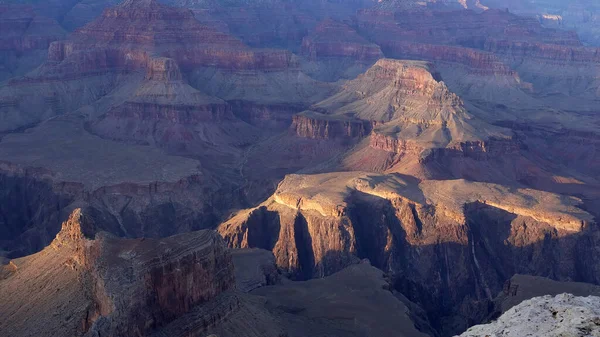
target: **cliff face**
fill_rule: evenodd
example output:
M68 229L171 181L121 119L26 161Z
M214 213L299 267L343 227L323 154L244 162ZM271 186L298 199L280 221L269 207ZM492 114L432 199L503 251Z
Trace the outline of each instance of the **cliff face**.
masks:
M232 259L218 235L213 232L195 232L167 238L159 241L151 240L122 240L106 236L99 239L100 252L92 267L92 275L97 278L95 282L95 299L101 316L91 328L92 334L127 335L147 335L151 331L162 326L188 312L194 307L214 299L222 293L235 287Z
M504 10L489 10L480 12L460 10L450 11L421 10L415 11L399 11L383 9L385 10L366 10L358 12L358 20L359 32L363 32L373 38L376 43L386 40L404 40L438 44L472 46L483 41L487 38L498 38L525 41L536 41L554 44L576 46L582 45L575 33L571 32L544 28L535 18L519 16Z
M2 187L0 212L3 216L0 222L0 231L1 235L0 246L1 255L11 257L23 256L40 250L48 244L60 229L61 220L67 215L65 209L74 199L77 193L77 188L68 184L56 184L41 170L24 170L6 163L0 163L2 174L0 174L0 183Z
M320 23L312 34L304 38L302 42L302 53L312 60L317 60L321 58L334 57L348 57L359 61L368 62L377 60L383 56L379 46L368 42L349 26L345 24L331 19L327 19Z
M575 33L542 27L538 20L530 16L520 16L504 11L491 9L478 13L471 11L437 11L433 8L414 11L398 11L388 10L365 10L358 13L357 23L359 32L378 44L387 56L399 58L422 59L435 63L450 87L463 98L479 103L485 103L487 109L496 109L500 105L516 110L540 109L543 102L566 109L585 109L593 99L589 94L598 91L598 83L589 75L597 72L596 49L583 46ZM546 71L547 67L558 69L552 73ZM556 93L560 93L561 99L554 99ZM576 96L581 99L569 99Z
M433 62L437 61L455 63L465 66L474 74L484 76L489 75L518 77L518 74L492 53L488 53L475 49L451 46L417 43L402 41L387 41L381 45L388 55L392 55L399 58L416 59L426 60Z
M32 7L23 5L5 4L0 6L0 29L3 33L0 39L0 54L3 58L0 62L0 82L8 78L21 75L38 66L44 61L46 51L51 42L62 39L66 36L66 33L55 20L35 13Z
M497 55L506 63L519 72L524 80L532 83L535 93L540 94L548 92L559 94L568 102L564 106L579 109L585 109L586 104L569 97L580 97L586 100L593 99L590 95L594 96L600 89L600 85L595 77L590 75L596 73L600 67L600 49L594 47L568 46L542 43L533 41L525 42L494 39L488 39L481 48ZM556 71L550 72L544 70L551 66Z
M414 327L408 307L389 290L389 284L382 272L364 261L324 279L279 284L272 254L266 251L250 250L230 252L225 246L221 237L213 231L192 232L159 240L145 239L119 239L103 232L97 233L97 222L80 209L75 209L51 244L41 252L0 266L0 294L4 299L0 304L0 333L10 335L30 335L50 333L54 336L174 336L178 337L217 334L225 337L246 336L257 337L262 336L275 337L285 335L296 337L305 336L314 329L338 336L353 336L371 331L385 335L408 336L425 336ZM347 314L351 315L358 324L347 325ZM298 307L298 312L283 312L281 308ZM43 314L57 307L61 308L53 315ZM234 275L243 293L236 290Z
M501 291L505 281L516 273L551 275L558 279L575 279L588 282L598 282L600 277L597 266L591 274L579 261L583 248L589 255L595 248L584 248L584 243L598 236L591 223L591 215L576 209L570 201L560 196L532 190L511 191L499 185L456 181L443 182L425 181L419 184L393 176L378 176L371 174L361 177L354 172L310 176L290 176L280 184L276 193L258 208L242 212L219 226L219 231L231 247L255 247L273 250L278 266L296 278L323 277L361 258L368 258L374 266L390 273L398 290L426 309L437 328L449 329L445 333L457 332L467 327L469 321L483 319L488 313L486 308L493 295ZM561 250L560 257L543 252ZM597 264L591 256L585 263Z
M309 111L294 116L292 122L291 129L294 130L296 135L304 138L319 139L352 138L358 139L366 136L370 133L371 127L370 123L366 121L350 119L346 120L342 118L338 119L334 118L328 118L328 116L320 114L316 112Z
M204 94L188 85L183 79L178 66L173 59L163 58L155 58L150 60L144 80L128 100L110 110L96 121L89 123L90 130L99 135L107 138L139 142L174 149L183 150L196 147L198 143L205 143L209 142L214 144L243 143L249 141L242 135L254 133L251 128L235 118L232 111L232 107L221 100ZM228 134L227 125L232 129L236 127L240 130L235 138Z
M289 51L271 49L255 50L248 47L239 40L212 27L203 25L195 19L191 11L162 5L156 2L136 1L122 4L113 8L106 9L100 17L71 34L68 40L51 42L48 51L48 61L39 68L21 78L12 79L6 87L0 88L0 105L9 107L3 118L6 130L12 130L69 111L74 111L105 96L118 86L136 79L137 73L151 67L155 57L172 58L185 72L200 68L219 69L229 73L220 81L219 86L236 72L253 71L258 73L284 71L296 66ZM48 110L48 102L40 101L44 96L56 103ZM39 100L30 100L31 92L39 93ZM84 91L85 95L75 95L79 91ZM207 82L208 78L202 78L202 82Z
M189 10L162 5L154 1L130 1L113 8L106 9L98 19L77 30L70 39L78 46L82 44L100 47L113 47L137 50L143 50L156 52L162 56L174 58L184 69L200 65L232 69L276 69L287 68L290 63L290 53L283 51L261 51L255 52L247 47L239 40L212 27L203 25L195 19L193 13ZM152 24L153 30L149 31L144 28L147 24ZM114 34L127 31L127 34Z
M14 165L2 164L0 175L0 183L4 192L0 195L3 201L1 211L5 215L0 223L0 231L3 235L0 241L0 255L14 258L38 252L50 243L60 229L60 224L76 206L83 208L88 215L95 219L97 229L122 237L151 237L158 238L215 226L220 213L219 208L227 209L236 197L230 192L223 190L209 197L210 191L205 189L203 176L195 175L171 182L135 183L122 183L93 188L77 182L65 182L58 178L55 173L41 169L23 169Z
M488 6L501 9L506 8L512 12L520 15L534 17L540 21L545 27L562 29L575 31L583 42L589 45L598 45L598 26L597 24L600 19L598 12L600 8L596 2L589 0L580 0L568 3L550 0L538 2L539 1L508 1L486 0L485 2Z
M162 5L157 2L135 1L121 4L112 8L107 8L99 18L76 30L67 41L60 41L52 45L49 51L49 61L62 62L69 57L73 58L70 63L79 63L79 67L92 69L113 68L137 69L146 67L151 53L175 59L180 66L186 69L199 66L210 66L229 69L284 69L290 66L290 54L282 50L261 50L255 51L249 48L239 40L212 27L200 24L189 10ZM107 64L103 66L101 55L107 55ZM144 28L149 24L154 28L150 31Z
M518 145L511 139L510 132L489 124L483 119L486 115L474 115L466 109L465 104L461 98L450 90L442 80L441 75L431 63L412 61L403 61L388 59L381 59L365 72L355 79L347 82L337 94L315 105L315 109L324 112L322 119L340 123L349 116L366 121L371 121L372 128L369 144L372 148L400 155L409 155L413 157L424 157L428 155L423 151L460 152L468 156L468 152L486 153L492 143L506 143L506 146L492 146L499 151L510 148L518 150ZM310 128L319 130L318 126ZM488 69L487 64L481 67ZM479 114L483 111L474 110Z
M61 278L51 279L42 288L42 294L50 288L62 288L66 293L56 294L40 301L37 297L24 299L12 295L10 300L3 302L3 313L11 317L0 329L7 332L24 334L50 330L57 335L119 335L146 335L192 309L217 297L222 293L234 287L232 258L218 235L211 231L194 232L181 237L174 237L161 240L144 239L132 240L117 239L105 233L98 234L93 238L96 231L94 220L77 208L72 213L51 245L39 253L13 262L15 267L12 273L2 280L2 291L14 291L13 295L27 293L31 286L57 273L65 274L62 278L71 278L68 283L60 284ZM52 320L41 323L22 324L22 320L26 321L38 316L19 311L19 307L24 305L34 312L44 310L44 306L61 304L64 296L72 296L69 302L62 305L61 310L68 317L64 321ZM22 319L14 319L14 315L21 315ZM30 278L25 282L20 282L24 278Z

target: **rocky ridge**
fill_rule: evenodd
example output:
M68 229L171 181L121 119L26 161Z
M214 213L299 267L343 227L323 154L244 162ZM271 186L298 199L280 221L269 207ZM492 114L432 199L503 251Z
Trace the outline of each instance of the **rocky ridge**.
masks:
M15 300L3 302L3 313L8 316L21 315L22 319L14 320L3 319L2 331L10 335L38 331L53 331L58 335L65 335L70 331L76 335L86 334L90 336L106 334L123 335L136 334L145 335L198 305L208 301L229 289L234 289L233 267L231 257L215 233L209 231L199 232L157 241L151 239L121 240L102 233L94 235L93 220L77 208L72 213L51 245L39 253L11 262L12 269L2 281L2 291L26 291L40 282L50 281L42 285L39 295L23 303L16 297L6 296ZM31 310L45 310L42 304L63 306L60 315L65 315L65 319L57 320L41 311L36 315L22 311L23 305ZM60 284L51 278L57 273L64 274L61 278L72 278L69 283ZM57 291L52 287L57 286L67 292L52 295L46 293ZM31 321L41 317L49 319L42 324ZM35 269L44 264L43 272Z
M113 8L106 9L100 17L71 34L68 40L53 42L48 48L48 61L39 68L21 78L14 79L0 91L1 106L4 110L5 129L9 130L40 121L45 118L77 110L102 98L116 88L135 78L135 74L152 66L151 59L157 57L166 57L174 59L178 65L187 72L199 68L220 69L226 71L285 71L295 67L290 53L284 50L253 50L236 38L198 22L189 10L162 5L155 1L128 1ZM32 91L41 92L37 101L27 99ZM87 95L80 95L74 100L71 93L79 90L85 91ZM206 82L206 77L200 78L195 81ZM145 29L149 24L154 28L150 31Z

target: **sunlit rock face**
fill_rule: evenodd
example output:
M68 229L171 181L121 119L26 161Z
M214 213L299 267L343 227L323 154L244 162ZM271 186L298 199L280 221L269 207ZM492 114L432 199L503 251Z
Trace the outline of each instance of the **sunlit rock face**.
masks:
M395 287L411 299L437 315L436 324L448 333L466 329L469 320L483 319L488 313L488 304L503 287L505 281L516 273L545 275L549 273L560 279L574 279L595 283L599 280L598 266L591 275L579 261L583 249L593 251L593 247L583 248L584 242L599 235L591 226L592 216L577 209L577 200L534 190L513 191L500 185L457 181L416 181L397 175L380 175L365 173L336 173L317 175L294 175L286 177L272 197L256 208L243 211L220 225L218 230L230 246L236 248L262 248L274 251L277 265L292 277L300 279L328 275L362 258L367 258L376 266L390 273L395 281ZM544 253L550 250L561 250L561 257ZM597 264L591 256L585 263Z

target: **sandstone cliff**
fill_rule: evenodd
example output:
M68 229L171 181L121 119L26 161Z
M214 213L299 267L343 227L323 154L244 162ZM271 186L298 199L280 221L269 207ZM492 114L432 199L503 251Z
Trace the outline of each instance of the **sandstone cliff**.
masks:
M468 111L462 99L449 90L432 64L423 62L382 59L357 78L346 83L338 93L314 105L314 109L323 112L321 119L331 124L335 122L341 125L349 116L370 123L372 127L369 143L371 148L395 154L401 161L425 162L432 156L427 151L445 153L449 156L469 156L483 160L488 155L494 155L488 150L492 148L503 154L518 151L519 145L512 140L510 131L489 124L484 120ZM366 163L371 160L365 158L355 161ZM475 109L480 116L486 117L482 111ZM362 168L350 166L353 170Z
M217 98L208 96L193 88L184 80L177 64L173 59L163 58L153 58L149 62L144 80L130 97L123 103L113 108L88 125L94 133L106 138L138 142L183 151L199 148L206 144L226 146L240 144L245 144L258 137L256 130L234 117L231 106ZM233 134L230 130L238 130Z
M585 264L598 262L590 254L595 250L584 243L598 236L591 215L577 208L578 200L535 190L507 188L499 185L461 181L424 181L419 183L398 175L380 175L354 172L307 176L289 175L279 186L275 194L257 208L243 211L219 226L219 231L231 247L247 248L254 247L273 250L278 266L292 276L300 279L328 275L361 258L368 258L373 265L390 273L398 290L426 309L435 327L448 333L466 328L469 322L486 318L488 304L502 288L505 281L515 273L550 275L557 279L574 279L594 283L599 281L598 267L588 268L578 262L586 254ZM560 257L542 253L560 249Z
M51 245L39 253L12 262L13 269L2 281L2 292L10 292L14 295L3 294L2 312L6 317L1 328L5 335L23 335L52 332L56 336L75 335L145 335L197 306L209 301L234 286L232 259L218 235L210 231L190 233L182 237L173 237L158 241L149 239L126 240L118 239L102 233L94 235L95 231L93 220L77 208L70 216ZM34 288L37 295L26 299L20 298L17 294L30 293ZM57 315L65 315L60 319L48 314L49 310L56 310L57 305L61 310L55 311Z
M371 126L369 122L360 119L340 118L332 117L312 111L305 111L294 116L292 122L291 129L295 131L295 134L301 137L315 139L355 138L361 138L367 136L371 130Z
M61 337L72 336L201 336L215 334L226 337L243 336L253 337L304 336L310 331L318 330L329 335L353 337L356 333L404 336L425 336L414 327L409 309L393 295L382 272L364 262L350 267L325 279L281 284L270 252L257 250L228 251L219 236L213 231L192 232L159 240L147 239L120 239L103 232L97 233L98 222L80 209L75 209L51 244L39 253L12 261L0 267L0 294L4 300L0 304L0 334L14 336L48 334ZM236 291L236 282L243 292Z

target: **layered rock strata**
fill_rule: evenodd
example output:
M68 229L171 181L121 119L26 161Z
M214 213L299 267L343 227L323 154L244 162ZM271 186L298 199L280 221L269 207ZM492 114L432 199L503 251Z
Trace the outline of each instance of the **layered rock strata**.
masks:
M367 136L371 130L371 126L369 122L363 120L347 118L337 118L311 111L305 111L294 116L292 122L291 128L296 135L304 138L317 139L353 138L362 138Z
M5 4L0 6L0 29L3 33L0 39L0 54L2 58L0 62L0 82L12 77L22 75L40 65L45 59L46 51L50 44L54 41L63 39L67 34L56 21L50 18L35 13L32 7L23 5Z
M304 38L302 44L302 53L307 56L310 60L316 61L322 58L335 57L348 57L358 61L367 62L375 61L383 56L379 46L368 42L349 26L345 24L331 19L327 19L320 23L312 34Z
M150 239L123 240L101 233L94 236L95 230L93 220L79 209L75 209L51 245L39 253L13 262L14 270L2 281L2 291L12 291L29 292L37 283L47 280L47 284L42 284L40 296L49 291L56 293L42 300L39 296L22 301L16 298L3 302L3 313L12 319L3 319L2 331L10 335L20 335L52 330L55 335L67 335L69 331L74 335L146 335L177 317L235 287L231 257L218 235L211 231L196 232L158 241ZM66 318L58 320L47 315L40 303L51 306L59 305ZM23 305L40 314L36 315L21 310ZM44 323L27 321L45 317L50 319ZM59 278L71 278L70 283L56 283ZM53 274L63 274L56 280L51 279ZM45 264L45 268L33 270L41 264Z
M154 145L181 150L194 148L196 143L226 144L243 144L250 141L242 135L254 133L252 128L238 120L234 117L231 106L219 99L204 94L188 85L183 79L179 67L173 59L163 58L150 59L144 80L130 98L122 104L112 108L98 119L90 124L90 130L106 138L131 141ZM235 135L228 132L228 128L238 130Z
M22 77L11 80L7 86L0 89L0 106L4 111L3 117L6 131L38 122L49 117L77 110L104 97L116 88L136 79L136 74L152 66L152 59L159 57L173 58L185 72L199 68L215 70L219 69L227 73L221 83L231 77L231 72L272 72L285 71L295 66L290 52L283 50L254 50L243 44L240 40L197 21L190 10L166 6L153 1L126 1L118 6L106 9L100 17L71 34L68 40L52 42L48 50L48 61L39 68ZM37 93L36 99L31 99L33 91ZM205 82L209 78L203 77L200 81ZM152 26L153 30L146 30L147 26ZM85 94L73 95L77 91Z
M449 156L467 156L482 159L489 155L514 153L518 152L519 145L512 140L510 131L491 125L468 111L462 99L449 90L434 67L430 64L425 62L382 59L359 77L346 83L338 93L314 106L316 110L323 112L321 123L303 123L313 127L303 129L320 131L318 125L335 122L341 125L351 116L372 125L369 143L370 147L398 155L415 157L422 162L444 153ZM484 117L483 111L475 110ZM368 129L360 135L368 134ZM320 116L314 113L310 116ZM351 131L350 125L346 128Z
M222 213L220 208L227 209L239 201L233 189L222 185L213 185L213 189L207 189L205 178L198 172L187 171L182 175L151 177L142 169L124 164L122 174L131 169L137 173L137 178L130 176L123 176L111 181L99 175L96 182L89 181L86 176L65 176L59 171L37 168L26 168L2 162L0 174L2 209L3 219L0 223L0 231L3 235L0 241L0 255L15 258L40 251L51 242L60 229L61 223L75 207L80 207L96 220L98 230L107 231L117 236L130 238L145 237L159 238L186 232L214 227ZM148 166L134 156L133 160L153 171L159 167L156 162ZM69 167L80 164L70 162ZM153 160L161 160L155 156ZM176 172L172 170L168 175ZM197 164L189 167L194 168Z
M219 231L231 247L268 249L274 252L277 265L293 277L300 279L327 275L361 258L367 258L377 267L392 274L395 288L426 309L435 327L449 333L466 328L470 321L481 321L490 313L488 307L493 295L501 291L505 281L516 273L551 275L560 280L570 279L594 283L599 282L598 267L589 269L583 265L596 263L592 257L580 261L581 254L593 254L594 248L584 243L598 236L592 216L576 207L580 200L540 191L508 188L500 185L462 181L424 181L419 183L397 175L358 174L354 172L309 176L293 175L286 178L272 197L256 208L243 211L219 226ZM554 249L562 251L560 257L542 253Z

